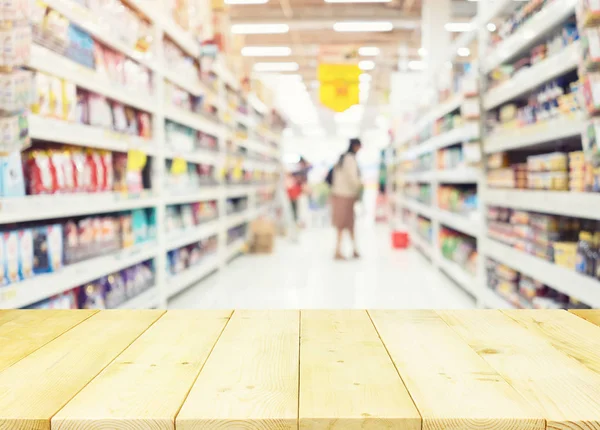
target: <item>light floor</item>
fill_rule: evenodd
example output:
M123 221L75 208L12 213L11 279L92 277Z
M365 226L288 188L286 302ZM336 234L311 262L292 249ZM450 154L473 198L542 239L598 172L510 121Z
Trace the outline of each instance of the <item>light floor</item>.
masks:
M338 262L333 260L334 231L330 228L313 228L301 232L299 242L295 244L285 239L279 239L272 255L248 255L239 257L224 269L188 289L169 302L171 308L183 308L220 309L224 308L277 309L315 308L340 309L361 308L414 309L442 308L447 309L474 308L475 304L472 298L440 273L432 269L427 259L414 249L399 251L391 249L388 226L368 225L365 220L358 229L359 241L363 256L361 260Z

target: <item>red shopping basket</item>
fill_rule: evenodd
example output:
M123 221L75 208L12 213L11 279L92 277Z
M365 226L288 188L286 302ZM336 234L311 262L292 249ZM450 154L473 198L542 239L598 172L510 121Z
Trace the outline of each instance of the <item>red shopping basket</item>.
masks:
M392 234L392 245L394 249L404 249L408 248L409 244L409 236L407 232L403 231L393 231Z

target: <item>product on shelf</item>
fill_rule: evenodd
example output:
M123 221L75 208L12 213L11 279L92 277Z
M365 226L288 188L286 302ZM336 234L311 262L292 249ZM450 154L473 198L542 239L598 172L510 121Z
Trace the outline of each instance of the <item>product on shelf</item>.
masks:
M171 275L175 275L200 264L207 257L216 253L218 241L216 235L196 243L177 249L169 251L167 256L168 270Z
M438 185L438 207L441 209L465 215L467 215L476 211L478 207L477 187L471 185L465 186Z
M172 233L186 232L189 229L202 224L213 220L217 218L218 214L216 201L205 201L189 204L167 206L165 221L165 229L167 234Z
M478 256L477 248L475 239L471 237L442 226L439 233L439 244L442 255L442 257L455 263L472 276L476 276L476 268Z
M589 307L575 299L562 294L538 281L506 266L498 263L493 260L489 259L486 262L487 282L487 286L514 306L523 309L585 309Z
M182 171L174 170L175 160L166 160L166 166L165 179L164 181L166 189L172 194L177 194L192 193L199 190L203 187L217 185L216 172L215 166L208 164L183 163L185 167Z
M433 236L432 223L429 219L419 216L418 216L416 220L416 231L418 235L426 241L430 243L432 242Z
M431 185L427 184L407 184L405 187L405 196L410 199L415 200L426 205L431 205L432 201L432 197L431 195L432 189Z
M240 225L232 228L230 228L227 232L227 243L230 244L240 239L245 239L247 235L247 230L248 226L246 222Z
M200 131L195 130L189 127L170 121L166 121L165 128L165 139L167 146L174 151L187 152L192 152L197 149L201 149L218 150L218 139L215 137Z
M226 213L229 214L241 213L248 209L248 197L239 197L235 198L227 199L226 206Z

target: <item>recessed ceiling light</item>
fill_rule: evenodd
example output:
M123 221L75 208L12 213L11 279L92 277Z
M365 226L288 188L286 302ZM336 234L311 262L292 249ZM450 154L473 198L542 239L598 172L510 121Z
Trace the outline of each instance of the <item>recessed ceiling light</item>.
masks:
M361 56L376 56L380 54L380 49L377 47L360 47L357 53Z
M242 48L241 52L242 56L287 56L291 55L291 47L280 46L247 46Z
M362 60L364 61L360 61L358 65L361 70L370 70L374 69L375 65L375 64L373 61L369 60Z
M470 49L465 47L460 47L462 48L458 48L457 52L458 56L463 57L468 57L470 54Z
M471 22L466 22L464 23L446 23L444 27L446 31L453 32L467 32L473 30L473 26Z
M289 32L289 26L286 24L235 24L231 26L231 32L234 34L281 34Z
M487 24L487 27L488 31L492 32L496 31L497 27L494 23L491 22Z
M358 21L359 22L338 22L334 24L333 29L338 32L387 32L393 30L393 25L391 22L381 21L366 21L362 22Z
M298 63L294 62L258 62L260 63L255 63L253 69L257 72L291 72L298 71L299 67Z
M361 83L364 82L371 82L372 80L372 76L367 73L361 73L359 76L359 80Z

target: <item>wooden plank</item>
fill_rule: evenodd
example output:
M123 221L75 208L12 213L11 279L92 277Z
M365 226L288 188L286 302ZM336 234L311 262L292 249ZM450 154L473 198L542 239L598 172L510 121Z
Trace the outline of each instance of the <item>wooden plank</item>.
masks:
M52 429L69 430L82 429L130 429L135 428L174 429L175 417L230 316L232 311L169 311L135 341L77 395L52 419Z
M219 429L224 428L247 429L297 429L299 342L299 311L235 311L192 388L176 420L176 429Z
M573 314L590 322L596 325L600 326L600 310L570 310L569 312L573 313Z
M600 429L600 376L570 357L554 348L544 337L526 329L500 311L438 311L440 316L483 358L531 404L538 410L547 421L547 429Z
M433 311L370 311L371 318L410 393L423 419L423 430L448 429L464 430L488 428L499 429L545 429L545 421L537 411L523 401L522 397L488 364L476 353Z
M68 401L154 322L162 315L164 311L132 311L103 311L97 313L57 338L0 373L0 429L50 429L50 420Z
M600 375L600 328L568 312L561 310L512 310L503 312L531 332L543 337L554 347Z
M0 313L0 345L9 346L0 348L0 372L12 365L75 326L93 315L97 311L89 310L74 311L62 310L10 310Z
M407 390L399 376L366 311L359 310L335 311L301 311L300 385L299 428L315 430L325 429L332 430L377 429L382 428L421 429L421 418Z

